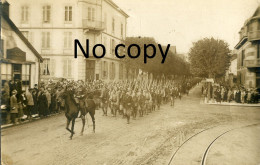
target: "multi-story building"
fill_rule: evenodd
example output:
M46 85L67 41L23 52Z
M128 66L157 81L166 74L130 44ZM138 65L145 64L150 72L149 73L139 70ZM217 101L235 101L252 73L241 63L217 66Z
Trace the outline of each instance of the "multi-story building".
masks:
M6 82L13 81L17 83L21 83L22 91L34 87L34 85L39 83L39 79L40 63L44 60L40 55L30 43L23 35L21 32L9 17L9 5L6 1L5 3L0 2L0 7L1 13L0 11L1 23L1 31L0 54L1 79L2 88Z
M240 40L238 44L234 47L237 49L237 69L238 73L237 78L238 83L246 87L260 88L260 5L254 13L252 17L247 20L246 20L244 25L241 29L239 33L240 35Z
M237 54L234 50L231 55L230 65L228 70L226 72L225 79L228 83L229 86L232 87L236 84L237 80Z
M114 56L116 44L125 42L127 21L128 15L122 10L111 0L39 0L35 1L21 0L8 0L10 4L10 16L17 25L20 30L38 51L44 59L41 69L41 75L42 79L66 78L76 80L94 80L101 79L106 81L111 80L125 79L126 68L123 63ZM86 51L86 39L89 39L90 47L90 58L85 58L79 48L78 49L79 54L77 59L74 58L74 39L78 39ZM93 58L92 48L95 44L103 44L106 49L106 54L104 58L100 59Z

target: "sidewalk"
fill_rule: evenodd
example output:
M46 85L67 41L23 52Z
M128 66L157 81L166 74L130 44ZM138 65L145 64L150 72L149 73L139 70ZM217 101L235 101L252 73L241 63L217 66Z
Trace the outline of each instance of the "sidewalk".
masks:
M260 103L256 104L250 104L244 103L246 104L239 103L230 102L232 103L225 102L222 102L220 103L204 103L207 104L212 105L216 105L231 106L239 106L254 107L260 107Z
M207 102L203 99L201 99L200 104L216 105L229 106L238 106L253 107L260 107L260 103L255 104L251 104L245 103L244 104L240 103L233 102L233 101L229 103L230 102L223 102L219 103L211 101Z
M10 127L24 124L29 123L36 121L40 119L44 119L47 118L61 114L62 113L58 113L56 114L52 114L47 117L41 118L37 115L39 114L35 115L32 115L32 119L31 120L27 120L23 119L25 120L17 124L9 123L11 124L5 124L1 125L1 129L9 128Z

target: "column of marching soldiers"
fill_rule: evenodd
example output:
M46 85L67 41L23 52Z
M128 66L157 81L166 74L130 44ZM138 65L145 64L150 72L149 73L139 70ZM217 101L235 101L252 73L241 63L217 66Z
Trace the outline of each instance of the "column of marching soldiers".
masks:
M84 106L84 99L87 97L95 100L97 107L102 109L103 113L103 116L107 116L109 109L112 116L116 117L120 115L124 118L126 118L128 125L130 122L130 117L134 120L139 116L140 117L147 115L153 111L158 110L162 104L170 103L171 106L174 106L174 99L179 98L180 100L183 94L188 94L190 89L199 82L199 80L190 78L184 78L177 80L163 80L145 81L139 80L125 81L121 81L109 83L105 83L101 81L98 81L90 83L85 83L82 81L77 82L79 83L74 84L75 96L76 102L80 105Z
M11 115L7 116L6 119L7 123L10 122L10 117L12 123L16 124L18 119L19 123L25 115L29 121L38 115L41 118L47 117L53 114L59 113L66 110L64 99L61 96L69 86L73 86L73 95L81 113L83 108L87 106L84 100L89 99L94 99L98 109L101 108L104 116L108 116L108 109L114 117L121 115L122 117L127 119L128 124L131 116L135 120L138 116L142 117L160 108L162 104L170 103L173 107L175 98L181 99L181 96L186 93L187 94L192 87L201 80L197 78L185 78L181 77L177 79L153 79L155 80L144 79L126 80L110 82L105 82L100 80L94 81L73 81L65 79L62 79L56 82L50 80L47 82L40 82L39 87L35 83L35 87L23 92L20 84L15 82L5 83L2 92L1 101Z

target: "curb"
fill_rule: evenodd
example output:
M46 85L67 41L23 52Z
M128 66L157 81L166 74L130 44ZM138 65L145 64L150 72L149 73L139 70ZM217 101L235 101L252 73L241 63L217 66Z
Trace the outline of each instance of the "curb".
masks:
M37 117L32 119L31 121L27 120L22 122L18 124L9 124L1 125L1 130L4 129L8 128L22 125L30 123L41 120L42 119L47 119L51 117L57 116L62 114L64 113L59 113L61 114L52 115L48 117L44 118Z
M229 106L233 106L248 107L260 107L260 104L223 104L219 103L221 104L215 103L203 103L201 104L210 105L214 105Z

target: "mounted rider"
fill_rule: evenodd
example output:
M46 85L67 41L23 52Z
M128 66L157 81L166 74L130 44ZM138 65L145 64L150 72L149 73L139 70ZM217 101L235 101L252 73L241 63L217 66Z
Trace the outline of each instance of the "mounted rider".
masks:
M81 117L81 116L86 114L85 105L86 96L86 92L83 86L84 85L80 85L78 89L75 94L75 99L78 105L79 111L80 109L80 113L79 117Z

